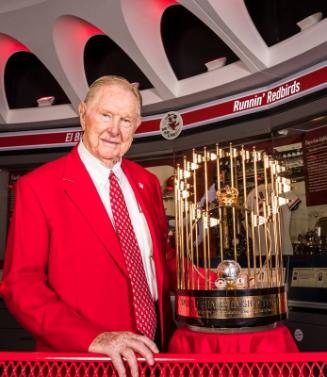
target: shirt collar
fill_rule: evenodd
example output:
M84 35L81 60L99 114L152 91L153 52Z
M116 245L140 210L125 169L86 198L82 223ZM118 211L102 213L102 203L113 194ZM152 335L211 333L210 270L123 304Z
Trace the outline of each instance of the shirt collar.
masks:
M81 140L78 146L78 152L81 159L93 181L98 184L102 185L106 185L108 182L108 178L111 171L112 170L116 176L119 182L121 182L123 172L121 166L121 159L114 165L112 169L107 167L97 158L90 153Z

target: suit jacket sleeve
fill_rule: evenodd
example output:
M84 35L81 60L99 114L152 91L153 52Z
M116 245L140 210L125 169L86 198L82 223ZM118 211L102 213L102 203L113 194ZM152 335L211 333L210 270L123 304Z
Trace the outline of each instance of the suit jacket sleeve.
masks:
M22 325L36 337L53 349L64 351L87 351L89 345L96 336L104 330L92 325L84 319L82 315L63 303L61 299L52 289L47 280L48 259L50 240L49 224L36 192L23 178L17 183L15 208L11 221L6 250L4 271L1 292L9 309Z

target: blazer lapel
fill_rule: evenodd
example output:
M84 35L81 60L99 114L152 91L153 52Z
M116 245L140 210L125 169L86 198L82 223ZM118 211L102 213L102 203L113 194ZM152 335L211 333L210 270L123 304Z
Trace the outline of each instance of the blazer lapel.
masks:
M67 157L67 163L63 178L63 186L66 193L79 209L85 219L96 234L100 241L104 246L115 262L124 274L128 276L125 262L117 236L104 206L91 179L78 154L76 146L71 153Z

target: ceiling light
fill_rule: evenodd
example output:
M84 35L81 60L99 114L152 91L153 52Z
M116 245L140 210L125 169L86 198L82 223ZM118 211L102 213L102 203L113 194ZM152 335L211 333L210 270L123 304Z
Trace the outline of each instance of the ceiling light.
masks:
M301 29L301 31L305 30L310 27L318 23L322 18L322 12L317 12L301 20L302 21L297 22L297 26Z
M217 69L224 66L226 63L226 57L222 57L215 59L206 63L205 64L206 67L208 71L213 71L211 70Z
M324 116L320 116L315 118L311 120L311 122L315 122L323 120L326 118L326 115L322 115Z
M45 97L41 97L37 99L38 108L39 107L51 106L53 103L55 99L55 97L53 96L43 96Z
M289 132L288 129L280 129L282 130L278 130L277 133L278 135L283 136L287 136Z

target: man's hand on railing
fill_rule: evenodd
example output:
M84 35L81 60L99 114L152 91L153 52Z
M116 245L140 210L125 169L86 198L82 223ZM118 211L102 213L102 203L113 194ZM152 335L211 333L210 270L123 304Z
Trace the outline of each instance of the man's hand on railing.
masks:
M153 353L158 353L159 351L155 343L146 336L138 335L131 332L104 332L97 336L90 345L88 351L94 353L99 353L104 354L110 357L113 365L120 377L126 377L126 372L123 360L125 358L130 368L132 377L138 377L139 375L138 366L135 354L136 353L145 358L145 359L149 365L154 365L154 360Z

